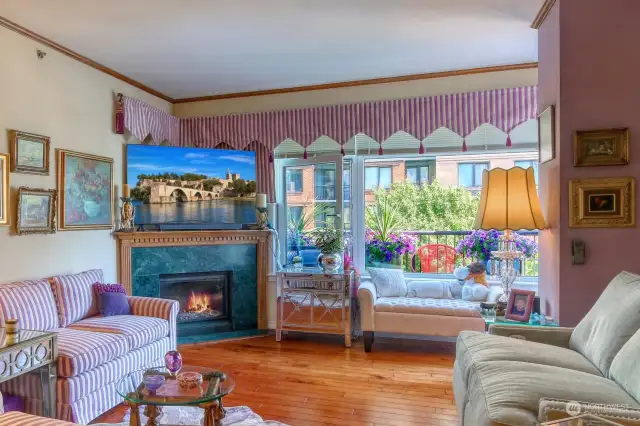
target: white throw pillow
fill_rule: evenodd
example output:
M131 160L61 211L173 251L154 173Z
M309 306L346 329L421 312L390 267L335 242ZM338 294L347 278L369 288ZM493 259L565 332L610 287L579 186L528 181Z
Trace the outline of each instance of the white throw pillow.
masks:
M407 297L427 298L438 299L453 299L448 283L443 281L431 281L421 280L419 281L411 281L407 283Z
M407 292L407 286L405 280L403 271L400 269L372 268L367 269L376 288L377 296L380 297L404 297Z
M489 289L483 285L479 284L475 284L472 280L467 281L462 289L462 299L466 301L485 301L489 293Z

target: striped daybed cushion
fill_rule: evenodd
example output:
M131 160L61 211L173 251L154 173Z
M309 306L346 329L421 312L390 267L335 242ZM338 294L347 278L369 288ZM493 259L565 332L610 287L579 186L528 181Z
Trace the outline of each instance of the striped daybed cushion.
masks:
M51 280L51 284L55 297L59 313L60 327L66 327L75 322L98 314L97 303L93 288L93 284L103 282L103 271L95 269L76 274L55 276Z
M130 350L125 336L117 334L97 333L71 329L72 328L62 328L53 331L57 332L58 346L58 377L74 377L125 354Z
M44 279L42 280L17 282L8 284L0 284L0 326L3 327L6 319L18 318L20 329L48 331L59 327L56 305L48 280Z
M12 411L0 415L0 425L3 426L71 426L74 424L68 422L35 416L19 412Z
M120 334L126 337L130 350L139 348L169 335L169 322L163 319L143 316L119 315L106 317L98 316L84 319L69 326L71 329L114 334Z

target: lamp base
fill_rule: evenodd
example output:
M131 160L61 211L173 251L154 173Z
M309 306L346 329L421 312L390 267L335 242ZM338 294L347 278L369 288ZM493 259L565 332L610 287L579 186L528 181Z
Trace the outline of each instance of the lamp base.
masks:
M505 231L503 243L503 250L491 251L492 258L499 261L497 275L501 282L503 293L497 301L501 303L508 303L509 298L512 286L519 274L518 270L515 266L515 260L519 259L524 255L521 251L513 249L512 236L510 231Z

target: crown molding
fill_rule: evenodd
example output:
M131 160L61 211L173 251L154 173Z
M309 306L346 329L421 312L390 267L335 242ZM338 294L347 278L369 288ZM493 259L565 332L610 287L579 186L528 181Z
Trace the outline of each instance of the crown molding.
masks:
M535 29L539 29L552 8L556 2L556 0L545 0L545 1L538 13L531 24L531 28Z
M528 69L533 69L538 67L538 62L524 63L457 70L416 74L360 80L292 87L232 93L199 97L183 98L174 99L175 104L238 98L290 93L352 87L379 84L402 82L447 77L477 74Z
M5 18L0 16L0 26L4 27L17 33L33 40L84 64L100 71L126 83L164 100L173 104L174 99L122 74L114 70L80 54L36 33L13 22Z

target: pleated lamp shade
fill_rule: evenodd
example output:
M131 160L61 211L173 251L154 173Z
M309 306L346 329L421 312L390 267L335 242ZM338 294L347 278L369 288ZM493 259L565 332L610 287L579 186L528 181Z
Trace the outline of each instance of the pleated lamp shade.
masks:
M524 169L519 167L515 167L507 170L499 168L483 171L481 198L473 229L519 230L524 229L528 230L543 229L547 226L543 217L537 192L533 168Z

